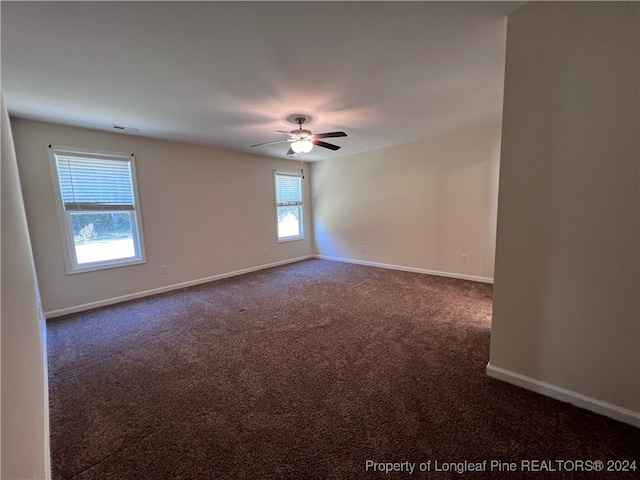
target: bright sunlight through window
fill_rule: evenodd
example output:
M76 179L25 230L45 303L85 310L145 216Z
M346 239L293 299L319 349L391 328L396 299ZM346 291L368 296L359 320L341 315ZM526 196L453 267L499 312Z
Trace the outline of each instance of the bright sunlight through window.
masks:
M302 178L300 174L275 172L276 207L277 215L277 223L278 241L284 241L295 240L304 238L303 224L302 183Z
M65 260L68 274L144 262L140 215L137 198L134 159L132 154L93 151L51 146L50 157L56 191L59 218L65 246Z

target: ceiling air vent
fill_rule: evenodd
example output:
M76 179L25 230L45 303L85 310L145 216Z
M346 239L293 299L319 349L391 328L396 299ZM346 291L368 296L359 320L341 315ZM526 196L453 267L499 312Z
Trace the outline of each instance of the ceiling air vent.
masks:
M112 128L118 130L130 132L134 133L139 131L139 129L135 128L122 126L118 125L112 125Z

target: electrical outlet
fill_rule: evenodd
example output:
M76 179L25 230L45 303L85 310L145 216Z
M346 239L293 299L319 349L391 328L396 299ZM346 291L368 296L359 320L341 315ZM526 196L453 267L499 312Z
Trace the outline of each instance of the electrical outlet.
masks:
M365 252L365 245L360 245L360 252Z
M267 248L263 248L263 255L267 255L268 254L268 250Z
M161 265L160 268L160 274L165 274L167 273L167 269L166 265Z
M461 263L468 263L468 254L461 254Z

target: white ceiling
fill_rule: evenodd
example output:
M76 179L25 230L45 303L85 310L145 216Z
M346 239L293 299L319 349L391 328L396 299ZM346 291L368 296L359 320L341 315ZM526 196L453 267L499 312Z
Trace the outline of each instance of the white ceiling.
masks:
M290 130L296 127L285 120L294 112L313 117L307 128L316 133L343 129L349 137L326 140L342 146L336 153L316 146L304 160L317 160L356 153L414 141L482 123L498 121L501 116L507 14L524 2L7 2L1 2L2 94L11 115L112 131L113 124L140 129L138 135L201 144L283 158L287 144L250 148L251 144L287 138L274 130Z

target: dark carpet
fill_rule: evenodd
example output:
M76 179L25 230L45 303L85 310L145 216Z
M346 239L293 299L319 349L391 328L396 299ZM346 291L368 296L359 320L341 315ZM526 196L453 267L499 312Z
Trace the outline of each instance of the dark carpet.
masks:
M640 478L639 472L523 472L522 460L633 460L640 464L640 430L485 376L489 350L492 286L481 283L318 260L309 260L52 320L48 324L52 465L54 479L312 479L403 478ZM516 472L490 471L491 460L517 463ZM374 472L372 462L397 462L395 473ZM486 461L485 471L458 473L466 462ZM546 467L576 470L578 464L551 464Z

